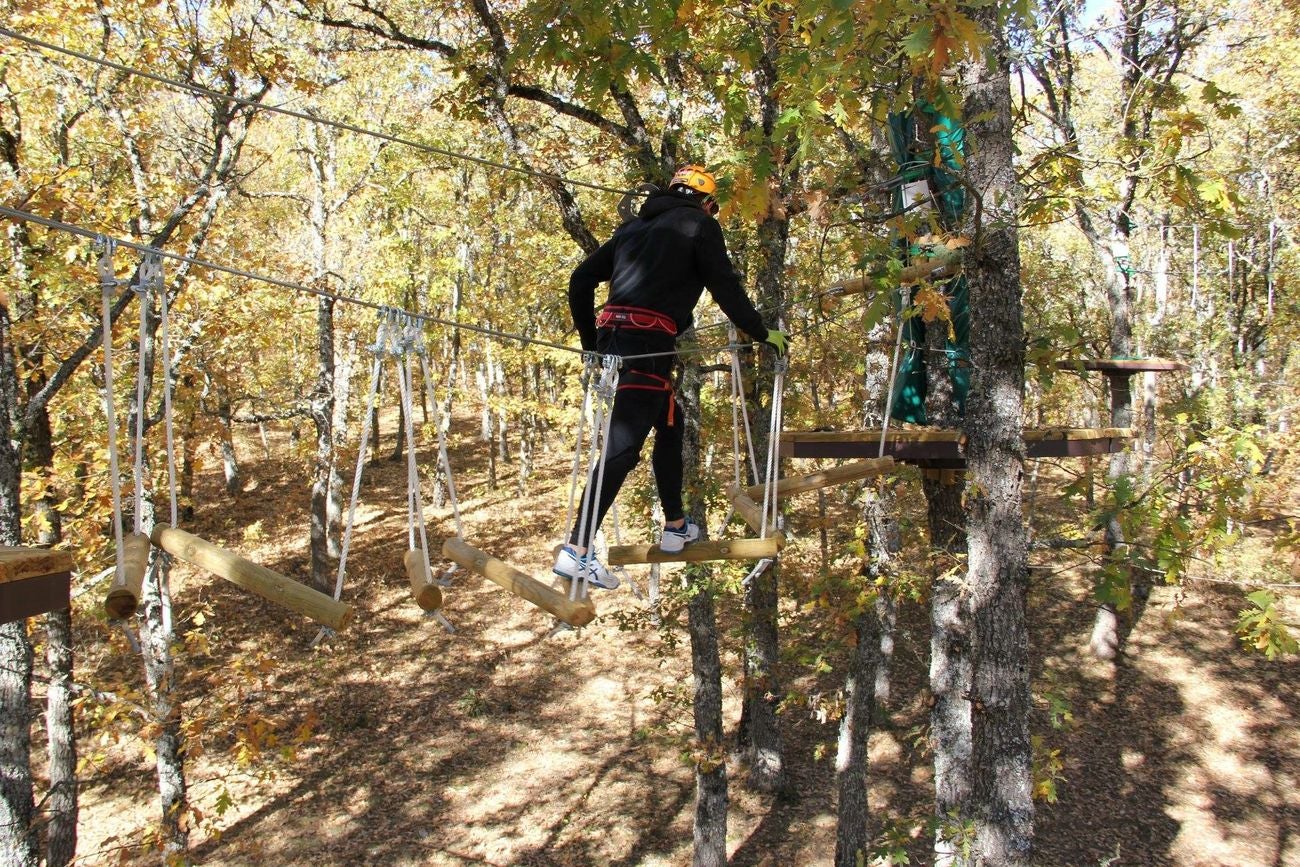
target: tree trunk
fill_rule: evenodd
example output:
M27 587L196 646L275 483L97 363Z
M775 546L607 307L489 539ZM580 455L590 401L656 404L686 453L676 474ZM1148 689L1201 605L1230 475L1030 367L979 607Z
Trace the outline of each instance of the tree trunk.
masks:
M310 412L315 426L316 444L310 502L310 552L312 585L323 593L332 593L335 578L330 549L330 497L332 476L336 473L334 441L335 389L335 366L334 299L321 295L317 305L317 377L310 403Z
M972 815L975 821L977 860L984 865L1029 865L1033 843L1032 760L1028 721L1030 709L1030 671L1026 617L1027 535L1021 510L1024 451L1022 436L1024 373L1024 339L1017 224L1021 199L1013 164L1014 149L1008 47L996 7L976 7L967 11L992 37L987 63L968 63L963 69L964 114L971 154L966 164L967 179L981 206L968 211L973 254L967 259L972 321L981 325L971 330L973 374L964 427L970 483L967 489L968 588L972 618Z
M693 864L697 867L723 867L727 861L726 843L727 815L729 801L722 714L722 683L713 587L713 567L708 564L689 564L684 571L689 594L688 611L694 691L695 764L697 795L693 832L694 842ZM683 471L685 500L691 517L702 529L702 539L707 537L700 463L700 375L696 366L687 365L678 392L683 411L680 423L685 425L683 449Z
M779 657L778 605L780 560L751 580L745 594L745 629L743 706L737 737L743 759L748 768L747 784L756 791L777 792L784 790L787 784L783 742L776 712L782 697L777 672ZM781 309L784 296L782 280L784 275L789 226L786 218L769 217L760 222L758 229L761 263L757 280L757 304L764 309ZM762 365L754 377L754 402L750 409L757 455L767 454L771 407L761 405L762 395L771 393L774 372L764 351Z
M31 770L30 705L33 653L25 619L0 625L0 863L17 867L36 867L38 852L37 841L32 829L34 798ZM21 545L21 507L20 503L21 457L14 438L11 408L15 406L19 388L10 340L11 326L7 297L0 300L0 544L14 546Z
M76 850L78 809L77 757L72 699L73 661L71 611L66 608L46 614L46 662L49 674L46 708L46 721L48 762L47 773L49 788L46 804L46 860L48 867L60 867L72 861ZM52 482L54 453L49 413L43 407L35 415L29 434L26 457L32 474L49 479L42 494L33 504L38 517L38 544L51 547L62 541L62 521L57 507L58 497ZM29 393L44 386L43 376L37 374L28 384Z

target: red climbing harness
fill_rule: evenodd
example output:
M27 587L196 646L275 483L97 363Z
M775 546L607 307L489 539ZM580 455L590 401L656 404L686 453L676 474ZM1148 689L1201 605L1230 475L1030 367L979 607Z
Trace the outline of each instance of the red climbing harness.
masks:
M654 310L634 306L606 305L599 314L596 320L597 327L621 328L631 330L660 332L673 336L677 334L676 322L671 317Z
M671 379L648 372L632 369L627 369L621 374L617 390L623 390L628 389L666 392L668 396L668 407L667 422L669 427L674 426L675 408L675 391ZM637 382L636 377L649 382Z

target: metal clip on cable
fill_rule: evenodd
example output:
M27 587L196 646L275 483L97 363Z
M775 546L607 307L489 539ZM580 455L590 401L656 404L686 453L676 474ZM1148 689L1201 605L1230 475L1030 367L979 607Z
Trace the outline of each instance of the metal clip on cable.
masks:
M97 264L99 280L102 292L106 295L111 295L120 283L117 279L113 263L113 259L117 244L116 239L101 234L97 237L96 244L102 251Z

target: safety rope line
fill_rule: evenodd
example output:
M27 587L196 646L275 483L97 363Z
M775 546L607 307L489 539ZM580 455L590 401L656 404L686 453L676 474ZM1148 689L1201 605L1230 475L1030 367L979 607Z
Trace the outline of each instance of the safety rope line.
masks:
M777 489L777 476L779 472L779 444L782 427L784 383L788 362L783 357L775 361L775 371L773 380L772 403L770 409L768 455L765 471L760 537L766 538L769 525L769 514L771 518L771 526L776 529L778 504Z
M427 351L422 336L417 351L429 401L435 416L434 420L438 433L438 449L439 461L445 476L448 492L448 497L452 508L457 537L464 538L464 532L455 483L446 443L450 417L444 417L437 403L430 367L427 361Z
M400 136L370 129L346 122L314 116L308 113L227 94L198 85L173 79L113 61L47 42L0 25L0 34L20 42L134 76L143 78L197 95L276 114L401 145L432 154L540 179L624 196L642 194L637 191L630 191L593 183L569 179L557 174L505 163L441 148Z
M101 255L98 264L102 301L102 343L104 362L104 404L107 430L109 467L113 512L113 526L116 554L115 583L123 582L125 573L124 548L124 533L122 523L122 497L117 440L116 412L114 402L114 371L112 341L111 301L114 293L120 284L115 275L113 260L116 244L112 238L103 238Z
M583 371L580 379L583 395L581 403L570 482L570 490L564 524L564 532L568 533L573 524L577 501L578 484L587 416L592 410L592 386L597 357L596 353L583 353Z
M490 338L511 341L581 355L588 351L577 347L406 310L352 296L335 293L278 278L268 276L118 238L112 238L117 246L143 253L154 253L163 258L300 293L350 304L375 311L380 315L391 309L412 317L421 322L439 325L452 329L480 334ZM0 204L0 215L62 231L101 242L109 238L105 234ZM754 341L735 346L705 347L685 347L675 351L623 356L624 361L648 359L670 356L703 355L754 346Z

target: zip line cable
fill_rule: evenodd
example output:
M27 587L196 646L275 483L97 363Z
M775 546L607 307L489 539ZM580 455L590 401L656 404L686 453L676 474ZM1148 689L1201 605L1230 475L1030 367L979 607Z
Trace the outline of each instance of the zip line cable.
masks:
M197 95L223 100L232 103L391 142L440 156L528 176L623 196L634 192L598 184L565 178L559 175L479 157L438 147L393 134L369 129L346 122L313 116L307 113L227 94L198 85L173 79L113 61L50 43L0 25L0 34L20 42L148 80Z

